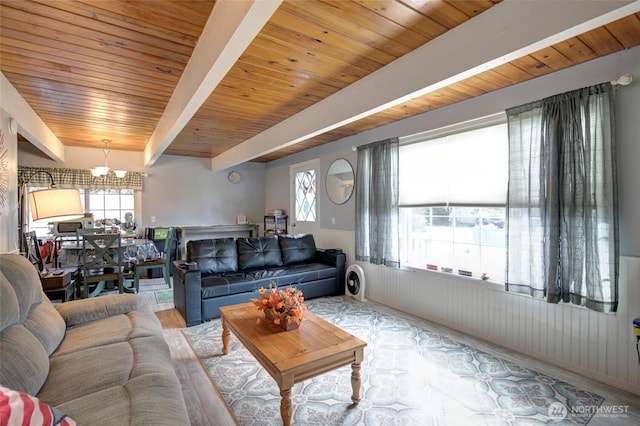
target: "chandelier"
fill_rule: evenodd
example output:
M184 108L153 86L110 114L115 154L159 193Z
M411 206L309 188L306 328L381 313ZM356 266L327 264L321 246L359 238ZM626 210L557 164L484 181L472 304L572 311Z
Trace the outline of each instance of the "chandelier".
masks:
M102 139L105 145L105 149L103 151L105 155L105 161L104 166L97 166L91 169L92 176L97 177L105 176L109 173L110 169L108 165L108 157L110 150L108 149L108 145L111 141L108 139ZM117 178L124 178L126 174L126 170L114 170L114 174L115 174Z

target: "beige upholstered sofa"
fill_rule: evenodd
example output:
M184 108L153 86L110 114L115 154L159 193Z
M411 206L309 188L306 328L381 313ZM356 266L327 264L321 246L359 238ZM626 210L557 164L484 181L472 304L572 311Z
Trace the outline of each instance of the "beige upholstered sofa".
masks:
M0 385L15 391L25 392L54 407L83 426L112 425L188 425L189 421L179 381L173 368L168 347L163 337L160 323L154 313L143 304L140 296L128 294L113 295L64 303L54 307L42 290L37 271L27 259L17 254L0 254Z

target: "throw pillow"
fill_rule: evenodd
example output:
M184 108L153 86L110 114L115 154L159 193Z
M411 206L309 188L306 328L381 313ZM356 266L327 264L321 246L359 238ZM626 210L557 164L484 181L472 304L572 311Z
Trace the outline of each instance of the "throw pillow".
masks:
M39 399L24 392L16 391L0 385L0 424L10 426L78 426L75 421L53 407L39 401Z

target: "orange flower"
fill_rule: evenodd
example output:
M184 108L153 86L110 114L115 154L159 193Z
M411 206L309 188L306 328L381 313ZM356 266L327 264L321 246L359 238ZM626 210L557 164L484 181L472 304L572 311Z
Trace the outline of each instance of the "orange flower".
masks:
M276 318L272 320L274 324L280 324L282 319L292 320L298 322L302 320L303 314L307 309L304 303L304 298L302 292L293 287L288 287L283 290L278 290L275 283L271 283L268 290L264 288L259 288L258 293L261 299L252 299L252 303L261 311L270 310Z

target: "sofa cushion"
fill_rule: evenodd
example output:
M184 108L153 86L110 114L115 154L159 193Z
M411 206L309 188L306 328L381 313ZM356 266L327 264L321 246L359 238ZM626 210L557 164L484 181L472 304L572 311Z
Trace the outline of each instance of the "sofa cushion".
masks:
M316 252L316 248L314 238L312 234L300 234L296 235L279 235L278 240L282 255L283 264L286 265L310 261L314 259Z
M20 313L17 295L3 273L0 270L0 332L10 326L20 322Z
M279 287L290 286L295 286L302 283L335 278L337 271L336 267L319 263L307 263L271 268L262 268L245 271L244 273L224 274L214 276L202 277L202 300L206 299L256 291L261 287L268 287L273 284Z
M337 270L334 266L318 263L307 263L288 266L286 267L286 272L270 277L278 287L294 286L304 283L332 278L336 277Z
M236 239L238 255L238 266L240 270L244 270L282 266L282 258L279 244L276 236L265 236L261 237L252 237L240 238Z
M162 334L162 329L154 313L146 305L145 307L125 314L117 315L88 323L81 327L76 327L68 330L64 339L58 348L51 356L51 360L61 356L82 351L91 348L104 346L127 341L139 337L145 337ZM111 296L101 296L101 298Z
M44 294L38 273L29 260L22 256L8 254L0 254L1 275L2 274L0 289L0 307L3 312L1 317L0 332L11 325L21 323L27 330L33 334L43 346L47 354L51 354L56 348L64 336L65 330L64 322L61 317L56 311L54 306ZM16 305L18 310L15 316Z
M0 255L0 312L0 348L11 348L11 350L3 350L0 366L0 382L9 388L35 395L43 385L49 372L49 355L56 349L64 336L65 330L64 322L51 303L48 298L44 297L38 273L29 260L22 256L7 253Z
M188 425L188 416L180 390L180 384L170 376L165 374L148 374L135 377L122 386L115 386L62 403L57 408L73 417L80 425L101 426L128 425L134 426L153 425Z
M0 336L0 347L2 351L0 366L0 383L8 387L35 395L40 390L48 375L50 366L48 355L38 340L22 325L18 323L3 330ZM11 348L11 350L4 349Z
M215 239L192 240L187 243L187 261L197 263L197 267L204 275L237 271L238 267L238 255L236 243L234 238L219 238Z
M234 294L249 292L253 291L255 287L254 279L247 277L243 274L224 274L214 276L202 277L202 299L224 296Z

